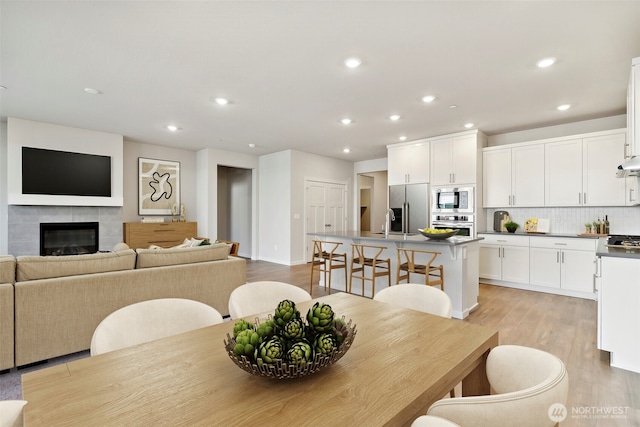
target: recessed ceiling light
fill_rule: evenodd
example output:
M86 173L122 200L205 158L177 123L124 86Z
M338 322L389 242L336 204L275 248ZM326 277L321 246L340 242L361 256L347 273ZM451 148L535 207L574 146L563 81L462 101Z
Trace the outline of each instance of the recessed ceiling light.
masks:
M399 115L393 115L389 116L389 119L393 121L396 121L400 119L402 117Z
M569 110L568 109L572 106L569 104L564 104L557 107L557 109L561 111Z
M435 96L429 95L428 96L424 96L422 99L423 102L428 103L429 103L435 100Z
M449 107L450 109L454 109L457 108L457 105L450 105Z
M467 128L471 128L475 125L472 123L467 123L463 125L465 126L463 127Z
M255 148L257 146L253 143L251 143L247 145L249 146L247 147L251 148Z
M547 58L545 58L540 60L535 64L540 68L546 68L554 64L557 58L549 57Z
M400 141L405 141L407 138L408 137L403 135L398 138Z
M353 57L345 60L345 65L349 68L356 68L361 65L362 61L359 58Z
M84 91L89 94L97 95L102 93L98 90L93 88L85 88Z
M173 125L167 125L166 128L170 131L174 132L180 129L178 128L180 127Z
M348 125L352 123L352 120L349 118L343 118L342 120L341 118L341 123L345 125Z
M227 105L229 102L230 101L224 98L219 97L214 99L215 102L220 105Z
M344 148L343 151L344 153L348 153L350 152L350 148Z

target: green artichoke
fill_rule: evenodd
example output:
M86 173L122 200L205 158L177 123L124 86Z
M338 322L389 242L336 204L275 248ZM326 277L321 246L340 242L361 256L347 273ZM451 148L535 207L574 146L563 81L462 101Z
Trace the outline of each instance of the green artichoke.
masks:
M341 345L345 338L347 337L348 333L347 323L341 318L335 318L333 324L333 333L336 338L338 345Z
M242 355L244 355L251 360L254 355L255 350L258 346L260 342L260 337L257 332L251 329L246 329L239 332L236 338L236 344L233 350L237 358L240 359Z
M271 364L275 363L276 361L285 358L285 348L283 342L276 336L270 338L266 341L262 342L255 351L255 357L256 361L260 364L264 363Z
M261 340L264 341L271 337L275 335L277 326L273 320L270 319L263 322L258 325L257 332L260 336Z
M314 356L314 351L311 345L307 342L302 340L294 343L291 347L287 352L286 356L286 360L291 363L296 364L301 364L309 362L313 360Z
M310 328L318 333L330 332L333 328L334 312L330 306L317 301L307 313L307 320Z
M254 325L246 320L242 319L239 319L239 320L235 322L233 329L233 335L235 339L241 331L246 330L252 330L254 329Z
M296 307L294 302L290 300L282 300L278 305L275 310L274 316L274 320L278 327L282 328L291 320L296 318L300 318L300 314Z
M315 352L327 356L331 355L338 347L337 341L334 335L330 333L322 333L315 338L314 344L314 348Z
M296 341L304 338L306 326L302 320L302 319L297 318L289 321L285 325L282 329L282 336L285 340L290 341Z

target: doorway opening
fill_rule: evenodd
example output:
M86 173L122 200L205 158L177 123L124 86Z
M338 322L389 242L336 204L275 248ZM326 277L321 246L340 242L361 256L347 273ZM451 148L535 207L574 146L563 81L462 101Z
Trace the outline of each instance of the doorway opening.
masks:
M217 176L218 187L217 192L217 238L240 243L238 255L247 258L251 258L252 248L252 169L237 168L218 165Z

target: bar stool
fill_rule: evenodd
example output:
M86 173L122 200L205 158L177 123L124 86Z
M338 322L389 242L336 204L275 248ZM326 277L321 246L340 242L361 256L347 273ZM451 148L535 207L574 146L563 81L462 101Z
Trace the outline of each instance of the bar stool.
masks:
M314 247L313 250L313 255L311 263L311 269L310 288L309 293L312 294L314 271L317 270L323 273L325 291L328 287L328 293L331 294L331 277L333 269L344 269L345 273L345 283L347 278L346 253L334 253L342 243L336 242L313 240Z
M425 285L438 286L444 291L444 269L442 265L434 266L431 264L441 252L404 248L397 248L398 262L396 278L396 283L399 283L403 280L407 280L407 283L413 283L410 278L411 273L425 275ZM415 264L416 253L421 254L425 254L427 259L424 264ZM406 274L401 274L401 272L406 272Z
M351 292L352 278L361 279L362 283L362 296L364 296L365 281L372 281L372 299L375 294L375 281L377 277L387 276L388 280L388 286L391 286L390 271L390 259L379 259L382 252L387 247L359 244L352 244L351 273L347 292ZM371 277L366 276L365 267L371 267ZM375 252L374 256L366 256L365 251L371 253ZM357 276L355 273L361 273Z

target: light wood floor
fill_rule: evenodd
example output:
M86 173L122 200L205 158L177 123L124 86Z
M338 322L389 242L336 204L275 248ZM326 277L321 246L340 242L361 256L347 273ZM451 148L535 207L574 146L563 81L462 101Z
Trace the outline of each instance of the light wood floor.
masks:
M608 353L596 349L596 302L588 300L481 284L478 307L465 321L499 330L500 344L513 344L533 347L550 352L563 360L569 373L570 385L568 406L569 416L560 426L568 426L640 426L640 375L616 368L611 368L608 363ZM259 261L247 261L247 281L273 280L296 284L309 292L309 264L290 267ZM326 294L323 288L318 287L317 272L311 296L318 297ZM613 411L619 414L615 416L609 415ZM630 328L640 328L639 324Z

